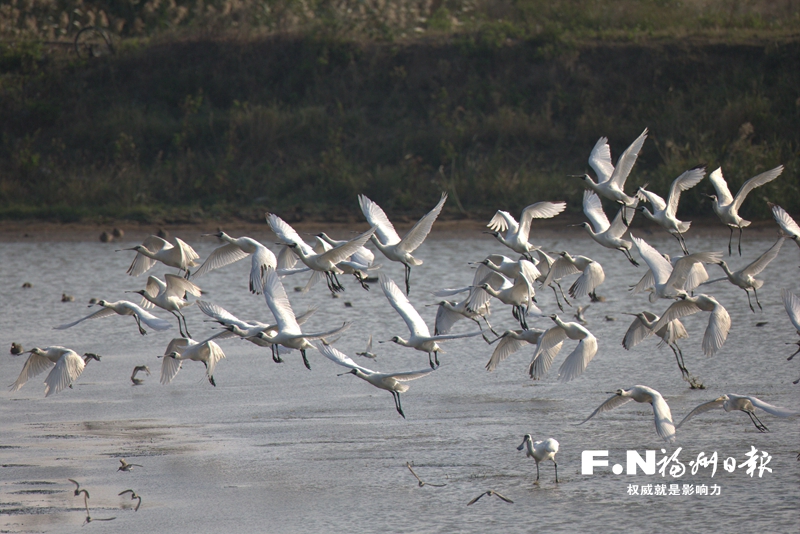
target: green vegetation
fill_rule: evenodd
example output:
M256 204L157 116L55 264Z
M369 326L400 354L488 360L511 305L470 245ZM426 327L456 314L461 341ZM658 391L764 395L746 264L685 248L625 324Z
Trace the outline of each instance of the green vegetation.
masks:
M365 193L393 212L427 210L442 189L450 192L449 213L485 213L502 207L513 212L536 200L563 198L578 212L582 190L578 179L565 176L586 172L589 152L600 135L609 137L614 160L646 126L651 132L629 182L664 194L672 178L698 163L721 166L732 189L751 176L782 163L784 176L760 189L743 210L744 216L769 218L765 197L795 214L800 212L800 50L798 6L791 2L633 0L609 1L349 1L300 0L170 1L13 0L0 8L0 216L78 220L97 216L181 221L232 216L261 221L265 209L300 219L313 213L342 220L357 218L356 194ZM78 30L88 24L109 29L117 54L80 59L70 46ZM691 215L711 211L701 192L711 190L707 182L683 197L682 210Z

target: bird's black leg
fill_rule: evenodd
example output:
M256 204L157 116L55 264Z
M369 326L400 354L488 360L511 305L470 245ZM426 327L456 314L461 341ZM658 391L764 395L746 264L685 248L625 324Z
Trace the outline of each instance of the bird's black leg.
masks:
M742 255L741 246L741 242L742 234L743 230L742 227L739 227L739 234L738 247L738 251L740 256Z
M757 295L757 291L754 287L753 289L754 293L757 304L760 310L763 311L763 308L760 303Z
M343 285L341 285L341 284L336 273L332 272L331 274L334 281L336 290L339 291L344 291L345 289Z
M216 386L213 375L210 375L208 379L211 385L215 387Z
M539 480L540 473L539 468L539 464L540 463L536 462L537 471L537 475L536 482L540 481Z
M571 304L566 297L563 291L562 287L558 281L554 281L558 287L562 297L565 303L566 304L571 307L572 306Z
M171 313L175 316L178 321L179 327L179 332L182 338L183 337L188 337L183 331L183 326L181 322L181 320L179 316L175 311L171 311Z
M559 308L563 313L564 309L559 299L558 294L554 286L550 285L552 286L550 286L553 291L557 301L557 304Z
M769 432L769 431L766 426L762 423L754 413L747 411L749 412L745 412L750 416L751 420L759 431L762 432Z
M557 464L554 460L555 472L555 482L558 483L557 468Z
M147 333L143 328L141 324L141 322L138 316L134 314L134 317L136 321L139 331L140 334L142 335L146 335Z
M793 343L785 343L788 345L795 344L799 347L797 351L787 358L787 361L792 360L796 354L800 353L800 341L797 342Z
M310 370L311 368L307 358L305 349L301 349L301 353L304 364L306 368Z
M729 252L729 256L733 255L732 254L732 243L733 227L731 226L729 226L730 233L729 240L729 244L728 248Z
M639 268L639 264L632 257L629 251L623 247L623 248L618 249L623 252L630 263Z
M405 264L404 263L405 269L405 278L406 292L408 296L410 293L410 275L411 269L409 265Z
M370 289L363 276L357 271L355 271L354 274L355 277L361 286L363 288L368 291Z
M400 400L399 393L392 391L393 396L395 401L396 409L401 416L405 419L405 416L403 412Z
M186 334L186 338L187 337L191 339L193 338L189 332L185 317L180 310L178 310L178 314L179 314L183 321L184 326Z
M276 363L283 363L283 361L280 357L279 353L279 349L278 345L274 344L271 345L272 355L273 361Z
M745 291L747 295L748 301L748 303L750 308L753 313L755 313L754 307L752 305L751 300L749 294L749 292L746 288Z

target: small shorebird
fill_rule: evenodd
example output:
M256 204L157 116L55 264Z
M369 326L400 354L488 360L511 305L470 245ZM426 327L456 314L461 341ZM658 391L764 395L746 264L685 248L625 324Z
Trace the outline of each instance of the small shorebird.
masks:
M412 467L411 463L407 462L406 465L409 470L416 479L417 479L419 487L422 487L426 485L434 487L443 487L448 484L436 484L424 482L414 471Z
M129 463L124 459L120 459L121 466L118 469L118 471L128 472L132 470L133 467L143 467L143 465L137 464L133 464Z
M493 490L489 490L479 495L466 504L469 506L480 500L484 496L496 496L502 500L508 503L512 503L514 502L510 499Z
M132 374L130 378L134 386L142 385L143 379L136 378L137 373L144 371L148 376L152 375L147 365L140 365L135 367L134 368Z
M138 511L142 501L141 496L137 495L132 489L128 489L119 493L118 495L121 496L127 493L130 493L131 495L130 499L133 500L138 499L138 502L134 509L134 511Z

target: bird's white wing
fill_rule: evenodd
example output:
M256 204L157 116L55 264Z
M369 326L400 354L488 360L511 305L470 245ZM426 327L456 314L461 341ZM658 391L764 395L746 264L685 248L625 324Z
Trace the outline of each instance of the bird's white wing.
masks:
M215 249L208 257L205 261L193 274L194 279L201 276L212 270L217 269L243 259L249 255L245 252L237 245L233 243L229 243Z
M222 359L226 357L220 346L213 341L209 340L203 343L203 350L207 359L207 376L211 377L213 375L216 364Z
M511 233L517 233L519 226L516 220L508 211L498 210L487 225L492 230L498 232L504 232L510 229Z
M797 240L798 244L800 245L800 225L789 216L788 213L779 206L770 203L770 207L773 213L774 218L784 232L790 236Z
M535 380L541 379L548 371L552 364L555 357L560 350L567 336L565 330L558 326L554 326L541 335L538 342L528 369L530 377Z
M197 300L196 303L202 312L216 321L224 325L234 324L242 328L248 328L252 325L241 320L236 317L222 307L210 302L201 300Z
M709 179L717 192L718 200L719 205L727 205L733 202L733 197L724 178L720 167L714 171L709 175Z
M670 321L699 312L701 309L695 303L688 300L678 300L667 308L653 328L654 331L658 331L667 325Z
M566 210L566 202L561 201L557 202L550 202L544 201L530 205L523 209L520 220L518 232L521 240L527 241L529 235L532 219L537 218L551 218Z
M648 270L645 274L635 286L633 286L631 290L633 294L637 294L649 288L653 288L655 283L655 279L652 270Z
M704 403L696 407L684 417L682 421L675 428L679 428L685 423L695 416L708 411L715 409L722 409L726 398L721 397L712 401Z
M584 420L580 423L578 423L579 425L583 424L592 418L599 413L609 411L625 404L633 400L631 397L625 397L615 394L603 403Z
M691 291L709 279L709 276L702 262L698 262L693 264L688 274L684 283L683 288L687 292Z
M10 391L14 392L18 390L30 379L38 375L53 366L53 363L47 357L34 354L31 354L25 363L21 372L18 378L10 387Z
M83 371L85 364L84 360L78 354L73 351L69 351L61 357L45 379L45 397L61 391L75 381Z
M389 376L389 377L401 382L413 380L426 376L435 371L434 369L428 368L422 370L414 371L410 371L394 373L384 373Z
M430 337L430 333L428 328L424 321L411 304L406 296L400 290L394 281L382 273L380 276L380 283L384 293L392 306L401 316L412 334L423 337Z
M376 231L377 227L373 226L372 228L353 239L341 245L335 247L325 252L321 255L320 260L329 261L334 264L344 261L364 245L369 239L372 234Z
M573 351L565 360L560 367L558 377L561 382L568 382L575 379L583 373L590 362L596 354L598 349L597 340L593 335L590 334L580 341L578 345Z
M564 277L580 272L580 270L569 260L562 256L555 260L555 261L550 268L545 279L542 283L544 287L548 286L555 280L557 281Z
M436 341L455 339L478 336L483 334L482 330L472 332L456 334L447 334L430 336L429 339Z
M744 275L756 276L764 270L768 264L776 258L783 243L786 238L780 237L775 244L771 247L756 260L750 264L744 269L742 271Z
M610 226L608 219L603 210L601 201L597 194L590 190L585 190L583 198L583 209L584 213L591 223L594 229L595 233L601 233L606 231Z
M176 352L181 355L187 347L192 346L198 343L190 339L180 337L182 338L175 338L170 341L164 353L164 355L170 354L172 352Z
M352 324L352 322L344 322L341 326L329 331L324 332L312 333L304 333L294 336L296 339L301 337L307 340L317 340L315 339L325 340L338 334L348 329Z
M651 203L654 209L658 211L666 209L667 205L663 198L656 194L641 187L640 187L637 194L641 200L646 201Z
M134 303L126 301L121 301L119 302L134 312L145 325L155 330L162 331L166 330L172 327L172 324L168 321L158 317L143 309Z
M493 352L486 366L487 371L494 371L500 362L504 361L508 356L518 351L530 343L526 340L518 339L507 336L499 341L498 345Z
M349 357L331 345L321 342L315 344L320 353L322 353L327 358L340 365L353 369L358 369L368 374L374 374L375 372L359 365Z
M286 292L275 271L270 271L267 275L264 291L265 300L276 320L279 330L287 334L294 335L301 334L302 332L293 312Z
M614 171L614 166L612 162L610 149L607 137L601 137L597 141L590 154L588 162L590 166L594 169L598 179L598 183L604 182L610 179Z
M702 344L703 351L706 356L713 356L724 345L731 327L731 319L727 311L721 304L717 304L711 313Z
M637 317L635 317L625 335L622 342L622 346L627 350L631 349L654 333L650 328L649 328ZM644 312L647 319L651 321L657 321L658 317L648 312Z
M437 311L435 322L434 335L448 334L456 322L465 316L448 308L439 304Z
M434 208L417 222L402 239L399 246L402 250L410 253L417 249L424 241L430 232L433 224L439 215L447 198L447 193L442 193L440 200Z
M277 257L277 263L276 270L283 271L291 270L296 264L298 260L297 255L292 252L291 248L287 246L282 246ZM302 272L307 269L300 269L294 272ZM295 274L293 272L289 274Z
M784 303L785 309L793 325L800 335L800 298L796 295L785 289L781 289L781 296Z
M258 246L256 252L252 255L251 264L250 280L249 285L250 291L256 294L261 294L263 291L263 286L267 271L271 269L273 270L277 268L277 258L270 250L263 246Z
M627 231L634 217L637 212L635 208L638 204L640 198L634 198L633 206L624 206L620 208L611 224L610 224L608 232L610 236L617 238L621 238Z
M604 282L605 278L605 274L603 268L598 262L593 261L586 266L582 275L580 275L569 289L570 296L574 298L580 298L594 291L598 286Z
M637 238L631 234L631 238L639 253L642 258L647 264L653 274L654 280L656 284L661 285L665 284L669 279L673 269L672 265L660 253L641 238Z
M132 276L138 276L149 270L155 265L156 261L143 254L137 252L127 272ZM152 253L155 253L167 247L173 246L163 239L154 235L152 235L145 239L142 245Z
M676 438L676 430L672 418L670 409L667 403L659 393L653 390L652 400L652 405L654 413L655 423L657 432L661 438L668 442L673 442Z
M181 367L181 361L175 358L164 356L162 359L160 382L163 385L169 384L177 374Z
M754 406L763 410L773 415L780 417L788 417L798 415L798 413L793 411L778 407L771 404L765 402L755 397L750 396L746 396ZM729 395L732 397L735 395Z
M165 292L166 296L176 296L183 299L186 293L199 297L202 295L201 289L194 283L182 277L171 274L165 274L166 287Z
M383 210L374 202L364 195L359 195L359 202L362 212L370 225L376 227L376 234L383 245L393 245L400 242L400 238L395 229Z
M54 327L54 329L61 330L69 328L76 325L81 322L86 320L93 319L108 317L117 313L113 309L104 307L102 309L82 318L70 323L64 324Z
M678 208L681 192L688 190L695 186L702 180L705 175L705 167L701 165L686 171L673 181L670 188L667 207L667 216L675 217Z
M180 249L182 257L188 266L193 266L197 264L195 260L199 260L199 256L195 250L189 245L177 237L175 237L174 240L175 245Z
M754 188L759 187L777 178L782 173L784 168L783 165L779 165L779 166L749 179L742 185L733 201L734 210L738 210L746 197Z
M614 171L608 180L616 185L623 190L625 183L638 157L640 151L647 136L648 130L646 127L638 138L625 150L618 160Z
M284 244L294 244L306 254L310 255L315 254L313 250L290 225L274 214L268 214L267 221L273 231Z
M681 289L685 287L688 277L693 271L693 266L697 263L717 263L722 260L723 252L698 252L678 259L673 266L670 274L666 283L677 289Z

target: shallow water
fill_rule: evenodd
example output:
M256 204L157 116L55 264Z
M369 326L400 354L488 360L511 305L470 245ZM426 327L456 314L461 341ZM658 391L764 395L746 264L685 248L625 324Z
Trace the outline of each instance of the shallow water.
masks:
M124 274L134 253L113 251L119 243L0 243L0 325L6 347L15 340L27 347L56 345L102 354L102 362L91 362L73 388L44 399L41 374L15 393L0 392L0 530L15 532L71 532L85 520L83 501L73 496L72 477L90 491L91 517L117 519L93 525L108 532L215 532L232 527L239 531L411 531L416 532L501 531L716 530L726 532L796 532L800 499L799 428L797 418L760 417L771 433L758 433L745 413L708 412L679 429L677 442L668 446L656 436L650 406L631 403L576 426L617 389L643 383L662 392L677 422L697 405L727 392L754 395L767 402L800 412L799 362L786 360L797 337L780 302L781 287L798 292L799 249L789 242L761 276L767 281L759 296L765 311L751 314L743 291L725 282L705 288L729 310L734 326L722 351L708 359L699 349L708 314L699 314L684 321L691 338L681 341L687 367L708 389L691 391L681 378L671 351L650 338L628 353L620 345L630 321L621 311L666 310L667 300L650 305L645 295L632 296L625 290L645 272L579 234L540 243L548 250L568 250L593 257L604 265L608 277L597 293L608 298L587 310L588 327L599 339L599 352L582 377L565 385L556 380L557 368L576 343L568 340L545 379L531 382L526 373L533 347L514 354L491 374L483 369L492 351L479 337L445 342L441 368L432 375L412 382L402 399L407 420L396 414L390 394L363 382L316 353L309 352L312 370L305 370L297 353L286 355L284 364L274 365L267 350L237 339L221 343L227 357L215 369L216 388L210 386L199 363L187 362L170 386L159 385L159 358L177 329L140 336L132 318L116 316L57 331L51 327L91 314L88 298L124 299L146 282ZM370 332L378 340L408 333L376 283L368 293L346 278L343 298L332 300L321 284L307 294L292 292L308 275L283 279L297 313L314 304L322 306L303 329L326 330L346 319L355 323L335 345L348 354L363 350ZM426 264L413 270L411 300L431 326L435 315L433 290L470 284L473 272L465 263L506 251L491 238L457 239L433 234L417 252ZM597 468L594 476L580 475L582 450L608 450L611 463L624 463L626 450L676 451L688 471L679 479L657 475L614 476L609 468ZM243 319L270 320L263 297L247 293L247 260L197 279L209 299ZM536 464L516 449L525 433L559 440L559 484L554 483L552 462L541 464L541 483L535 486ZM391 344L375 344L378 360L358 362L380 371L425 369L425 354ZM721 495L627 495L628 484L718 484ZM740 465L752 446L769 453L772 472L747 476L744 466L728 474L721 461L732 455ZM734 256L731 267L740 268L772 245L771 241L744 238L744 259ZM198 309L190 307L185 313L195 339L204 339L215 332ZM691 476L689 464L701 451L720 455L715 477L706 468ZM0 373L8 385L16 379L25 360L7 355L0 357ZM494 302L491 320L497 331L516 326L509 310ZM690 250L724 249L724 237L688 238ZM656 234L645 238L662 252L678 253L676 240ZM134 365L147 364L154 373L136 388L128 380ZM487 496L468 508L465 503L490 488L515 501L512 505ZM213 241L183 236L204 258L216 245ZM537 298L546 314L557 311L551 291L542 289ZM116 495L130 487L143 497L142 508L134 513L130 499ZM402 267L379 258L384 272L402 284ZM412 462L423 481L448 485L418 487L405 462ZM120 457L144 466L127 473L117 472ZM532 327L549 328L550 319L529 320ZM475 325L463 320L453 330L467 332ZM75 295L75 303L60 303L61 292ZM271 244L275 237L266 233L252 236ZM722 271L710 265L712 279Z

